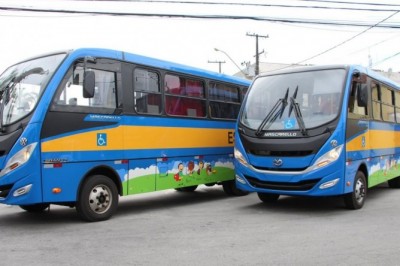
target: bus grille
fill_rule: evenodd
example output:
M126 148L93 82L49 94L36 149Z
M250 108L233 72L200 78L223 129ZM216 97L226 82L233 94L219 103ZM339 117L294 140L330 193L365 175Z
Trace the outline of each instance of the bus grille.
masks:
M280 168L264 167L260 167L252 165L254 168L259 170L266 171L284 172L300 172L305 170L309 167L297 168Z
M320 179L305 180L300 182L295 183L289 182L280 182L262 181L252 177L246 176L245 177L252 186L256 188L269 189L275 190L292 191L307 191L313 188L320 180Z
M12 187L12 185L6 185L4 186L0 186L0 198L3 198L7 197Z
M254 150L249 150L249 154L250 153L257 156L265 156L284 157L300 157L307 156L313 154L313 151L311 150L290 151L282 151L262 150L258 150L252 149Z

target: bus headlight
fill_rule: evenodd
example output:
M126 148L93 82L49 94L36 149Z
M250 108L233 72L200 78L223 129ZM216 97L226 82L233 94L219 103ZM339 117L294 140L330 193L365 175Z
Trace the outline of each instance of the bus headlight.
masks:
M244 156L243 155L238 149L234 148L234 155L235 159L236 159L243 165L247 167L248 167L248 163Z
M1 177L19 167L28 161L32 154L37 144L38 143L33 143L25 147L18 152L9 159L4 168L0 173L0 177Z
M341 145L334 148L323 155L314 163L313 168L313 169L317 169L325 166L330 164L335 161L339 158L341 153L343 149L343 145Z

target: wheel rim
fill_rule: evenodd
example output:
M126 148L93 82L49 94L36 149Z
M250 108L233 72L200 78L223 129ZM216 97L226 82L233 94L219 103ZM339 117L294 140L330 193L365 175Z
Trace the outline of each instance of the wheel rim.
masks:
M362 203L365 197L365 185L362 181L361 179L358 179L355 186L355 198L358 203Z
M112 193L109 187L108 187L104 185L98 185L93 188L90 193L89 198L89 203L90 209L94 212L98 214L101 214L107 212L111 206L112 202Z

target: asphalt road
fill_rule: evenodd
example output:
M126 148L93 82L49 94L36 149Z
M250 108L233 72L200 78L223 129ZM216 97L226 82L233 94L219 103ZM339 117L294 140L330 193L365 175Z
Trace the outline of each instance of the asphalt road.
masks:
M226 196L220 187L201 187L193 193L184 193L171 190L121 198L118 210L111 220L95 223L87 223L80 220L74 209L56 206L52 206L49 212L38 214L30 214L15 206L0 205L0 265L400 265L400 191L383 186L370 190L364 209L354 211L346 210L341 199L333 198L313 198L283 197L274 205L266 205L260 202L256 194L235 198Z

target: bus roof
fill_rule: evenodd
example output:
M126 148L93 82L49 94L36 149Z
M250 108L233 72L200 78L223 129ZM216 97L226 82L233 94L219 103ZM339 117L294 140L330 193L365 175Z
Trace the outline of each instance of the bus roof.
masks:
M246 86L250 86L250 81L246 79L205 70L185 65L172 62L149 57L131 53L122 51L118 51L109 49L93 48L79 48L79 49L67 51L68 54L73 57L86 56L113 58L119 60L130 62L140 65L159 68L169 71L184 73L190 75L200 76L211 79L218 80L241 85Z
M269 72L261 73L258 77L282 74L293 73L322 70L335 69L345 69L348 71L352 71L357 70L361 73L363 73L372 78L382 82L389 85L394 88L400 90L400 85L394 81L378 73L369 68L364 67L359 65L355 65L349 64L350 65L342 64L335 65L331 65L309 66L302 66L290 68L283 69Z

